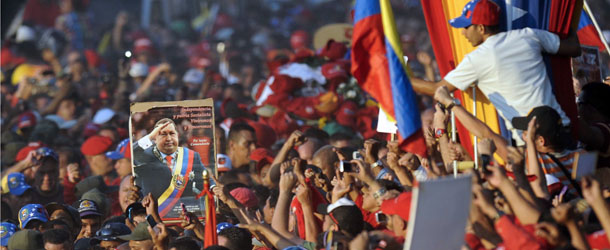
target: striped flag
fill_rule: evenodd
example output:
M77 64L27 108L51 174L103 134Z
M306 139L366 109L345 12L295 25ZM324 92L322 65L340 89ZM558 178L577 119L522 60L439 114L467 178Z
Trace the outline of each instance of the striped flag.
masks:
M408 77L391 7L389 0L356 0L354 15L354 27L352 35L351 68L352 73L362 88L378 101L382 110L391 120L396 121L400 138L400 144L402 149L422 156L426 155L426 148L422 130L422 125L415 94Z
M600 52L605 50L604 43L600 37L592 21L591 13L584 7L581 13L577 31L578 37L581 44L584 45L596 47L598 48Z

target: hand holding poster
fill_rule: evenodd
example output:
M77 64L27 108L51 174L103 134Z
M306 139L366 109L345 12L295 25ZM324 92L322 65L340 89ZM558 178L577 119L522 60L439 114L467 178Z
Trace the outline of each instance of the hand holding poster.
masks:
M133 161L133 173L136 178L136 185L140 186L144 194L152 193L153 199L157 199L159 207L158 211L163 220L173 222L180 221L181 203L185 204L187 210L203 217L204 211L204 199L199 199L198 195L202 193L204 184L203 171L206 167L210 173L216 173L209 168L215 165L214 134L214 116L212 99L187 101L169 102L134 103L131 107L131 128L130 139L132 143Z

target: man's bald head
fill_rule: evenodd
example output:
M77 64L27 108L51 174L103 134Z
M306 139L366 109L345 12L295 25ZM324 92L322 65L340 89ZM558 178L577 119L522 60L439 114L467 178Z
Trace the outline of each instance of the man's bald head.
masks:
M322 169L323 172L331 181L335 174L335 165L339 160L337 154L333 150L334 147L330 145L325 145L316 151L313 156L312 161L313 164Z

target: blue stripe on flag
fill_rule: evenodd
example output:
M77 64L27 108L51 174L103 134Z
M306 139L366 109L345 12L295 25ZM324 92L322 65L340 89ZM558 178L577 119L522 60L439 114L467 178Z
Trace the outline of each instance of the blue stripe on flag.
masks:
M421 129L422 124L417 103L417 99L403 65L403 59L398 57L387 39L385 40L386 48L386 54L391 82L392 95L395 117L400 135L405 139L409 137L414 133Z
M372 15L379 14L380 14L380 8L379 1L377 0L357 0L354 9L354 24L358 23L360 20Z

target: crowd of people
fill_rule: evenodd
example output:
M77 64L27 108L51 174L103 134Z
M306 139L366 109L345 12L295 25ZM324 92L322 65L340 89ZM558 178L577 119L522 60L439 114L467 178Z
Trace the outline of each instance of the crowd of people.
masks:
M593 82L582 85L576 98L580 120L570 122L556 102L540 56L542 52L571 56L579 54L577 38L559 39L551 33L527 29L508 33L493 29L498 20L477 18L482 7L450 25L460 29L477 50L442 80L438 75L418 1L392 1L402 48L413 74L412 81L418 99L427 151L425 156L403 151L398 141L376 130L379 107L351 75L349 43L330 39L320 49L313 46L314 32L327 23L351 23L351 1L283 1L263 0L241 1L167 1L170 15L160 19L153 3L148 24L138 14L141 7L117 11L110 26L93 17L99 2L82 0L28 0L24 5L21 25L3 41L1 53L2 199L0 232L2 249L339 249L403 249L407 235L413 191L419 182L453 177L454 161L479 164L459 169L459 175L472 175L472 202L462 249L610 249L610 125L609 82ZM204 220L192 212L181 212L179 222L162 221L157 198L164 188L141 187L132 170L132 154L157 148L164 154L173 154L178 146L188 147L192 134L175 132L182 126L168 119L159 122L153 131L145 131L157 121L134 122L130 140L130 103L140 102L194 100L213 98L215 166L197 165L197 176L205 169L210 170L211 191L216 199L217 245L207 244ZM464 89L476 79L515 136L508 138L493 132L451 96L452 89ZM450 140L450 111L478 139L476 155L470 155L464 145ZM520 63L515 57L527 54L537 67L494 74L500 66L485 63L496 49L507 58L503 64ZM154 142L157 133L168 128L177 142L167 152ZM495 84L515 81L520 83L507 89ZM596 160L583 163L580 159L594 152ZM584 176L575 176L578 169L595 169ZM154 166L165 172L167 166L162 160ZM503 45L498 36L514 41ZM529 92L527 100L519 99L523 91ZM487 0L480 0L486 8L492 10ZM135 163L145 167L153 163ZM197 6L198 12L186 6Z

